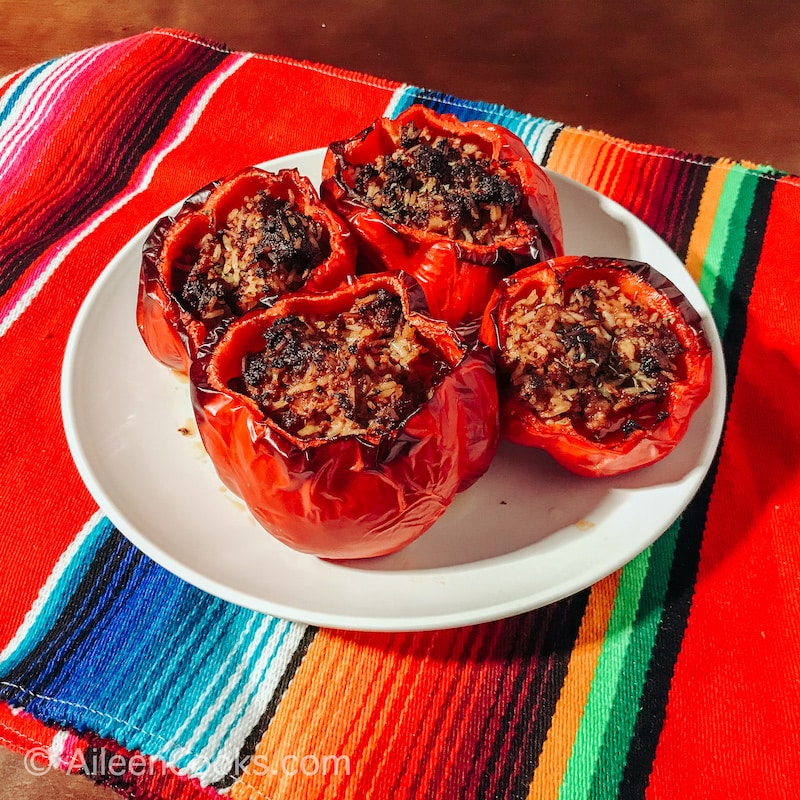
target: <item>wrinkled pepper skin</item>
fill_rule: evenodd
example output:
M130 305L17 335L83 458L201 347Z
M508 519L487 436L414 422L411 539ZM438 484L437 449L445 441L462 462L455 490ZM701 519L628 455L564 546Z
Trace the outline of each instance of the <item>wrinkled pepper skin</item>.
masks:
M175 217L167 216L158 220L143 246L137 309L137 326L150 353L168 367L187 374L191 360L207 336L219 333L231 320L224 319L212 329L182 304L178 297L174 264L207 234L216 232L224 223L229 213L240 205L245 198L263 189L271 196L285 200L291 192L300 211L320 222L329 233L331 255L315 268L304 286L304 291L326 291L334 288L354 273L355 244L345 224L321 202L313 185L295 170L283 170L275 174L252 166L231 177L213 182L187 199ZM264 298L263 305L270 305L274 298Z
M394 119L381 119L351 139L330 144L324 160L320 193L323 200L345 219L359 242L359 270L402 270L414 276L424 289L432 315L445 320L454 327L477 326L494 287L500 279L527 265L563 254L563 233L556 191L548 176L535 162L522 141L501 126L478 120L462 123L454 115L442 115L416 104ZM371 162L379 155L387 155L393 151L401 127L411 121L420 129L426 127L433 133L481 144L491 157L516 176L537 227L529 237L510 238L501 245L485 245L454 240L444 235L390 222L363 203L351 189L348 166Z
M482 346L468 348L444 322L428 318L421 288L403 273L382 274L354 279L327 295L297 294L284 296L270 309L251 313L232 324L216 345L201 349L191 369L191 396L202 440L224 485L243 499L259 523L280 541L297 550L330 559L349 559L385 555L404 547L427 530L446 509L457 492L467 487L487 470L497 447L499 431L495 369L491 351ZM332 439L302 439L289 434L265 415L253 400L228 388L229 381L241 375L244 356L263 347L263 332L273 320L292 314L334 315L350 307L355 299L381 287L401 297L405 315L432 349L452 367L430 398L397 428L384 436L344 436Z
M597 440L582 435L567 417L547 425L514 390L509 379L498 369L501 415L501 435L517 444L544 449L557 461L573 473L590 477L614 476L655 463L670 453L686 433L691 417L709 393L712 375L712 355L699 315L676 286L646 263L619 259L567 256L525 269L504 280L498 285L486 310L480 332L480 339L492 348L498 361L506 338L505 318L514 301L528 296L534 287L543 290L554 282L563 285L565 294L590 279L603 279L621 288L626 297L635 299L642 306L656 311L663 317L675 317L670 327L687 351L679 357L679 379L671 385L663 407L667 418L623 435L620 431Z

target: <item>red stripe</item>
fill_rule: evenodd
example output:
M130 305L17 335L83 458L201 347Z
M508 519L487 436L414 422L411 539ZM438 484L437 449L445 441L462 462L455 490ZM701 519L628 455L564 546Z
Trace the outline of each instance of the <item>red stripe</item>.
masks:
M254 58L235 74L213 98L188 138L161 163L149 188L129 202L72 251L20 319L4 336L3 422L0 443L4 464L4 504L0 514L0 530L4 531L0 570L15 577L14 606L6 606L0 622L0 646L12 636L61 553L95 508L70 459L62 429L59 402L60 370L66 339L81 300L108 261L129 238L172 203L212 179L241 166L297 150L312 148L361 128L384 111L395 84L359 84L342 75ZM171 37L150 35L138 40L129 59L121 60L112 83L105 81L79 99L89 109L98 103L97 92L120 93L119 85L136 80L140 66L161 58L163 64L186 57L186 43ZM66 163L54 182L51 159L32 173L20 188L25 197L36 197L39 190L55 198L66 189L70 168ZM102 121L108 129L124 127L123 117L142 113L126 103L108 105L110 117ZM272 124L263 125L264 114L246 113L255 96L275 113ZM304 102L315 111L302 117L313 121L298 126L295 110ZM40 487L52 487L53 476L58 476L58 491L40 491ZM165 141L174 135L174 121L160 140ZM8 206L0 206L0 213L12 218ZM230 136L232 119L236 121L236 137Z
M773 195L770 218L748 310L748 331L744 340L718 474L709 511L698 576L688 627L674 676L663 733L658 748L648 792L650 798L701 797L794 797L800 795L800 772L795 768L800 750L800 638L784 622L800 618L800 597L796 567L800 560L797 521L800 517L800 441L794 399L800 395L800 320L793 308L800 289L800 277L795 264L798 247L796 211L800 198L800 181L779 183Z
M676 209L683 206L683 194L686 184L688 171L683 163L670 158L663 158L663 180L656 189L660 201L656 208L656 212L649 223L654 230L667 239L674 230Z
M458 781L466 765L471 763L476 742L480 742L481 710L486 711L485 696L493 691L496 684L492 682L487 685L485 670L477 667L492 657L509 631L503 623L475 626L476 635L471 645L468 656L458 666L460 677L456 685L456 705L449 709L450 723L440 727L437 749L441 757L429 760L428 768L422 777L418 789L420 796L425 796L425 789L430 795L432 786L442 791L446 786L456 795Z
M20 74L19 72L9 75L5 76L0 82L0 96L11 89L10 88L15 81L19 78Z
M455 685L462 677L457 666L475 632L470 629L459 629L412 636L410 651L415 663L412 674L407 675L406 683L397 695L392 708L375 709L381 711L381 720L375 719L376 730L371 731L373 737L379 728L380 734L370 742L371 763L363 773L370 776L372 788L391 796L405 796L416 787L432 763L436 763L439 747L436 738L441 729L434 722L447 709L446 698L452 695ZM365 796L370 794L370 787L364 786Z
M207 51L177 52L174 39L156 40L160 47L144 50L140 39L137 47L114 47L89 64L78 80L59 84L60 95L58 107L50 110L48 119L39 121L36 134L27 140L23 149L24 162L34 166L21 172L16 164L6 179L15 189L0 199L0 213L7 222L0 251L0 261L3 265L3 287L7 288L22 269L46 247L71 231L122 189L135 164L158 135L175 103L216 62L202 58ZM151 97L152 106L148 109L142 106L142 97ZM108 70L109 60L117 66L115 70Z

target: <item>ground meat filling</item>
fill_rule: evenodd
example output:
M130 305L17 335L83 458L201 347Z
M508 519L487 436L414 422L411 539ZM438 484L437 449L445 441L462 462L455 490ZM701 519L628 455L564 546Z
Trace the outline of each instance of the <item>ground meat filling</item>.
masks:
M182 300L197 317L206 321L241 315L255 307L260 301L302 288L314 268L331 255L327 233L319 222L299 212L293 204L293 198L282 200L271 197L262 191L244 200L241 206L230 213L223 228L205 236L183 266L188 272L180 292Z
M575 289L565 300L559 289L553 287L542 293L535 290L526 298L515 303L509 316L503 362L514 386L541 419L554 422L568 417L578 431L597 440L617 430L624 437L641 427L666 419L664 403L671 384L676 380L678 367L676 360L686 350L669 326L673 320L643 308L623 295L619 288L603 280L595 280Z
M415 328L404 318L400 298L381 289L355 301L351 309L332 318L293 315L275 320L264 333L265 350L246 356L241 384L231 386L254 399L267 416L285 430L301 438L332 438L351 435L382 435L394 429L431 397L437 385L449 370L447 363L425 346Z
M390 221L416 229L442 234L452 239L488 245L514 236L525 235L532 221L515 176L485 154L475 143L433 134L426 128L419 130L412 122L402 127L397 149L389 155L378 157L374 162L355 167L353 190L365 204Z

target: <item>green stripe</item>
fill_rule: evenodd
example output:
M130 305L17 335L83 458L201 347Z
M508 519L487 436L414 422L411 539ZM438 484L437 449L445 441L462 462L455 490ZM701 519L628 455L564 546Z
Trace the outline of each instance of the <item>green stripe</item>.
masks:
M602 800L616 796L626 764L654 646L660 624L680 526L678 520L648 549L623 569L607 632L573 748L563 779L559 796L563 800ZM734 282L743 250L749 220L759 180L765 170L734 165L726 177L715 214L710 241L704 256L699 286L710 307L721 336L728 326Z
M734 280L739 264L747 231L747 225L759 180L766 170L756 170L734 165L726 177L716 212L708 247L704 256L699 284L701 291L711 308L721 336L723 337L728 324L730 303Z
M622 635L617 634L616 647L627 644L615 673L610 664L604 666L604 674L599 674L605 654L605 645L591 691L567 773L574 772L576 784L582 779L583 787L570 786L561 797L583 797L599 800L616 797L629 752L655 640L658 632L680 525L679 520L650 548L636 614ZM709 245L705 254L699 285L710 306L721 335L727 328L734 282L742 255L749 220L761 172L735 164L726 178L716 212ZM589 707L595 694L609 706L603 720L599 714L589 715ZM590 731L583 735L584 726L590 726Z
M559 795L560 800L577 800L588 797L605 733L612 710L612 704L608 701L616 694L632 635L633 623L636 618L643 585L646 579L651 550L647 549L622 569L618 589L604 642L592 682L584 712L562 783Z
M650 657L660 623L680 525L678 520L652 545L650 558L629 646L625 655L611 714L612 724L607 726L595 770L589 797L595 800L603 800L617 796L617 791L626 763L648 670Z

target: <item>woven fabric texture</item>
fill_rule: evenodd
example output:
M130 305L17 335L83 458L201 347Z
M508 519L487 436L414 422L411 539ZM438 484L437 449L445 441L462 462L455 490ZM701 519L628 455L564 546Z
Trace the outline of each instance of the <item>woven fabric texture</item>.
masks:
M347 798L794 798L800 794L800 637L800 536L800 428L792 410L800 391L800 317L794 315L800 179L765 167L631 143L498 107L285 58L234 52L180 31L157 30L51 61L0 80L0 381L2 474L0 668L0 742L23 753L37 748L54 767L88 774L136 798ZM62 428L59 401L60 368L71 323L89 289L118 249L155 216L212 179L271 158L324 145L418 102L462 117L491 119L517 132L540 163L611 197L653 228L684 261L712 309L723 342L728 380L728 411L721 447L703 486L684 513L656 543L619 571L579 594L545 608L495 623L424 633L357 633L309 627L256 613L212 597L167 572L130 544L98 510L73 465Z

